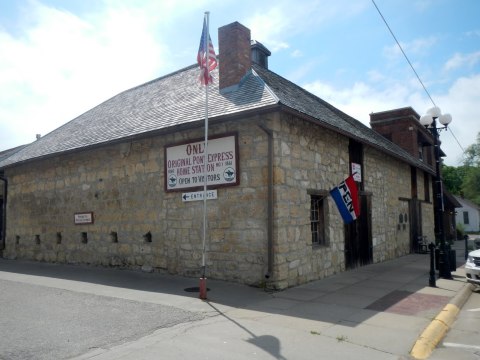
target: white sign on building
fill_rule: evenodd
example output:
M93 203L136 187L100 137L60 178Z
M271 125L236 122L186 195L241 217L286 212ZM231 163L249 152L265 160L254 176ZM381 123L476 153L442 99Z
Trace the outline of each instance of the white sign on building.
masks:
M74 223L75 225L88 224L93 224L94 221L93 216L93 212L84 212L80 213L75 213L74 216Z
M183 189L198 188L204 186L205 176L205 172L207 177L207 186L213 187L238 185L237 134L216 138L209 138L208 143L207 160L205 169L205 147L204 140L191 143L165 147L165 187L166 191L173 191Z
M362 172L361 165L356 163L351 163L351 168L354 180L357 182L361 182L362 180Z
M183 193L182 196L182 201L185 202L195 201L199 201L204 199L204 192L202 191L196 191L198 192L193 192ZM206 199L209 200L213 199L217 199L217 190L208 190L206 193Z

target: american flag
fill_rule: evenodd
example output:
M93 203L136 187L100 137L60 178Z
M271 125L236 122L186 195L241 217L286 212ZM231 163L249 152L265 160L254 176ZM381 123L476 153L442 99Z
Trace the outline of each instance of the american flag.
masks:
M210 74L217 66L217 61L215 52L207 27L206 20L204 17L204 21L203 28L199 48L197 56L197 61L200 67L201 72L200 75L200 80L203 85L208 85L206 84L212 83L213 80ZM206 39L208 36L208 67L207 64L207 48Z

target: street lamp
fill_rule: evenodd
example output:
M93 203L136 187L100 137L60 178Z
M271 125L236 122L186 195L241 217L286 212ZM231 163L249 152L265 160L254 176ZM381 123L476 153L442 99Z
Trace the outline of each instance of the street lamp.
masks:
M452 120L451 114L442 114L440 108L435 106L427 111L426 115L421 116L420 123L430 131L433 137L434 145L435 171L435 192L436 200L434 205L435 207L435 218L437 226L436 236L440 243L439 256L439 276L446 279L452 279L451 275L446 245L446 238L444 230L444 211L443 190L442 179L440 171L440 164L441 158L440 153L439 134L441 130L447 130L448 125ZM443 126L437 128L437 120Z

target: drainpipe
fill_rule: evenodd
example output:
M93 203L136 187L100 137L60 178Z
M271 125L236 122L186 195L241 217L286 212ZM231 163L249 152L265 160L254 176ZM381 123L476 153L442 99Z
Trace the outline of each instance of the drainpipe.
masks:
M267 237L268 238L267 247L267 259L268 263L266 276L264 277L268 280L272 276L273 272L273 258L274 254L273 249L273 132L262 124L258 126L268 135L268 196L267 200L268 214Z
M8 183L7 179L2 176L0 176L0 181L1 179L4 183L4 187L3 196L4 194L3 201L3 211L2 228L2 232L0 242L0 258L3 254L3 250L5 249L6 237L6 220L7 200L7 193Z

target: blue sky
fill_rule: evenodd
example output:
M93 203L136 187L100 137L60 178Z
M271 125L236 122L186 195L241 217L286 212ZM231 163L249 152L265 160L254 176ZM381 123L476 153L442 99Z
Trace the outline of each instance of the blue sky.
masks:
M260 41L273 53L268 62L270 69L310 91L352 116L368 125L370 113L411 106L421 115L433 105L393 39L371 0L234 1L225 0L0 0L0 151L33 141L37 133L44 135L107 99L127 89L195 63L204 12L210 10L210 34L218 53L217 28L237 20L251 29L253 39ZM447 155L445 160L448 165L460 165L463 148L475 142L480 129L480 0L375 0L434 101L444 111L452 114L453 120L449 130L441 133L442 147Z

